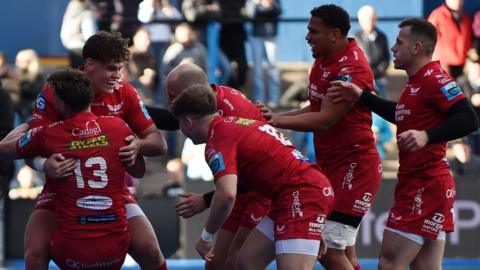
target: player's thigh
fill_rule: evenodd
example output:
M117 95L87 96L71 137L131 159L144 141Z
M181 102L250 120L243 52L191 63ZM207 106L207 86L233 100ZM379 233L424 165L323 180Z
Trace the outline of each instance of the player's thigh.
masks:
M422 246L422 245L408 238L390 230L386 229L384 231L382 243L380 253L380 263L385 263L389 265L404 266L408 266L418 254Z
M224 229L220 229L217 234L215 238L215 242L212 250L214 257L211 262L206 262L206 270L223 270L225 267L229 248L232 241L236 233L229 230Z
M29 218L25 231L24 242L25 248L27 252L31 252L47 254L49 253L49 246L51 237L54 231L56 225L54 212L46 209L38 209L33 211Z
M433 240L427 239L419 252L413 261L410 265L410 270L439 270L443 268L441 268L445 245L445 240L441 239L442 240Z
M268 264L275 259L275 245L274 240L270 239L262 232L257 229L253 229L240 249L237 260L237 270L258 270L265 269Z
M128 219L128 222L131 239L129 249L129 253L139 254L140 255L143 253L153 253L151 252L159 253L160 249L156 235L154 230L151 224L146 216L142 215L137 215Z
M247 227L240 226L235 235L230 245L228 253L231 254L237 254L244 243L252 231L250 228L245 228Z
M317 258L317 256L308 255L302 254L298 254L285 253L281 254L277 254L276 257L277 266L278 270L309 270L313 269Z

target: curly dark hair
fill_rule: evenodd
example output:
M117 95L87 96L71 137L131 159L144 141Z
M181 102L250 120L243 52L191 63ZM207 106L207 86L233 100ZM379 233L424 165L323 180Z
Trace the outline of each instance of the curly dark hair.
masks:
M62 100L73 112L80 112L85 110L91 103L94 97L94 92L91 86L91 82L85 73L70 69L53 72L47 79L48 84L51 86L56 96Z
M322 19L323 23L327 26L339 29L343 36L347 36L349 30L351 26L349 14L342 8L336 5L332 4L326 4L328 5L323 5L316 7L311 10L311 15Z
M82 55L84 60L89 58L106 63L112 62L119 62L128 61L130 54L128 47L128 39L122 38L121 34L116 32L112 33L103 31L99 31L88 39L85 44L83 48Z

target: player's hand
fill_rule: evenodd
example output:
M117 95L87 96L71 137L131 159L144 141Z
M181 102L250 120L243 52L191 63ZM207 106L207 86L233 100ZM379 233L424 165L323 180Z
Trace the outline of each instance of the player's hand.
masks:
M58 153L59 154L54 154L48 158L45 162L44 167L45 174L50 178L55 179L61 179L73 175L74 170L77 165L75 159L71 158L65 158L62 154Z
M326 253L327 251L327 247L326 242L323 236L323 234L320 240L320 242L319 251L317 257L318 260L322 258Z
M408 152L412 152L422 148L427 144L429 139L427 133L424 131L412 130L408 130L398 135L397 141L398 147L400 150Z
M125 140L128 145L120 148L119 151L120 161L126 165L127 167L134 166L140 146L139 138L138 140L134 135L130 135L125 138Z
M209 262L213 260L214 255L211 250L212 246L213 240L209 241L204 241L204 240L200 238L197 242L195 246L196 251L199 253L204 260Z
M277 115L268 107L266 105L259 101L255 101L257 102L255 104L262 114L263 116L267 121L267 123L275 127Z
M327 95L332 99L333 103L347 102L348 103L356 103L360 98L362 91L359 87L352 83L351 83L338 80L330 82L330 86L327 90Z
M186 192L179 195L180 199L180 200L175 206L178 215L184 218L189 218L204 211L207 207L206 208L205 202L202 195L201 194Z

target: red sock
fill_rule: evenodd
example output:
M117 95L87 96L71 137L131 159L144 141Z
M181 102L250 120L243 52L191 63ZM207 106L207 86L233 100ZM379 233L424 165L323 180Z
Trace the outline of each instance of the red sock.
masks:
M166 260L164 260L164 262L160 268L158 269L161 270L168 270L166 262Z
M362 270L361 266L360 265L359 263L358 265L354 267L354 270Z

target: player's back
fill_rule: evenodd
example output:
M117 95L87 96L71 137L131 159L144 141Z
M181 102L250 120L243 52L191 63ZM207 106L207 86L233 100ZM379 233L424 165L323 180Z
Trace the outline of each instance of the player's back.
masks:
M124 182L125 169L118 156L119 148L125 145L124 138L132 133L121 119L114 117L97 117L89 113L83 113L52 126L48 131L45 143L48 147L49 155L55 153L62 153L65 157L77 159L77 165L73 176L52 183L57 193L58 202L56 212L58 229L70 237L98 237L126 230L127 224L122 193Z
M318 169L318 166L309 162L302 156L301 152L295 149L290 141L281 133L271 126L263 122L240 118L231 117L223 118L220 117L215 119L210 128L209 140L206 147L206 158L214 174L221 168L226 168L227 171L234 168L233 173L239 175L239 180L247 184L249 188L269 197L285 188L286 185L294 185L299 184L293 182L293 175L314 167ZM309 184L315 185L315 181Z
M226 86L216 85L212 84L211 86L214 91L216 96L217 106L217 110L220 115L225 117L229 117L231 116L236 117L256 120L266 122L266 121L257 107L249 100L239 91L232 88Z

